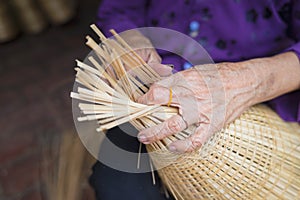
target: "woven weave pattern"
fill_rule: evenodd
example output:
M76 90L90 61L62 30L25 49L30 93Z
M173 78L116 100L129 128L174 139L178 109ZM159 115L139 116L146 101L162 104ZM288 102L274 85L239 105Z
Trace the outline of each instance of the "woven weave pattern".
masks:
M242 116L216 134L198 150L192 153L180 154L169 152L167 147L171 142L189 137L196 127L190 126L185 130L156 142L147 145L147 149L154 164L158 170L160 177L176 199L190 200L195 199L294 199L300 195L300 125L285 123L269 108L264 105L256 105L244 112ZM150 84L161 79L128 45L122 38L113 31L116 40L107 39L96 27L91 26L103 42L99 45L89 37L87 43L94 51L94 55L88 57L88 63L77 61L78 67L75 81L80 85L75 92L70 93L72 98L84 101L78 105L83 115L77 119L83 121L97 120L99 127L96 131L102 131L119 125L126 122L130 122L139 130L158 124L178 113L177 108L155 105L150 106L136 103L136 99L148 91ZM131 73L126 72L125 65L131 69Z
M203 156L199 156L199 152L185 155L178 155L177 161L164 168L159 171L160 176L177 199L294 199L299 195L300 189L300 139L299 126L285 123L274 112L264 105L258 105L249 109L238 119L216 134L218 139L207 155ZM161 165L164 160L163 156L158 157L154 155L152 159L155 165ZM149 152L157 149L148 146Z

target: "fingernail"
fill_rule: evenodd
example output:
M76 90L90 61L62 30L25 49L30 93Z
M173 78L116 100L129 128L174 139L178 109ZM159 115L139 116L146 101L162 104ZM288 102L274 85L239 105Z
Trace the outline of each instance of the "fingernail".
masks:
M144 135L138 135L138 140L143 143L147 142L147 137Z
M169 151L173 152L177 152L177 150L175 146L173 145L171 145L168 147Z

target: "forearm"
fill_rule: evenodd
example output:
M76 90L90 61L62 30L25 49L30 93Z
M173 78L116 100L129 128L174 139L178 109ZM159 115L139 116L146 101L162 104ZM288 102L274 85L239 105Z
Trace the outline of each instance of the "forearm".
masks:
M286 52L272 57L253 59L246 61L242 62L243 65L250 69L253 73L249 73L246 77L255 81L251 83L253 84L254 82L255 96L253 100L253 104L262 102L267 101L281 95L295 90L300 89L300 65L299 60L297 56L294 52Z

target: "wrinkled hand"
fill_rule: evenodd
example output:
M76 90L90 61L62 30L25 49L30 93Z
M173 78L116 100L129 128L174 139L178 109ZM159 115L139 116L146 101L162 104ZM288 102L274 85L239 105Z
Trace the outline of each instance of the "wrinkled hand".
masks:
M148 104L154 104L167 105L170 97L170 88L172 88L172 97L171 106L179 107L179 114L168 119L162 123L147 129L141 131L138 135L138 139L144 144L148 144L166 137L186 129L188 125L195 124L197 125L195 132L185 139L176 141L169 145L169 150L177 152L190 152L202 146L215 132L219 130L242 114L245 109L254 104L253 100L255 95L256 77L250 69L238 63L222 63L218 64L201 65L175 74L161 81L154 83L146 94L142 96L138 99L139 103Z
M161 58L155 49L152 45L151 41L140 33L141 32L130 30L132 31L122 33L121 36L129 45L129 46L133 48L140 57L156 71L159 75L164 77L168 76L172 74L172 69L171 67L167 65L161 64L162 59Z

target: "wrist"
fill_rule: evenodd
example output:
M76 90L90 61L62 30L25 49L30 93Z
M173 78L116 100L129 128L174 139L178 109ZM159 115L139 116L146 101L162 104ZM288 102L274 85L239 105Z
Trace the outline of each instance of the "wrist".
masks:
M250 84L252 84L253 88L253 97L252 99L253 105L264 101L268 98L269 94L266 93L273 93L267 89L272 90L272 88L268 88L268 86L273 84L275 80L273 72L266 67L270 61L269 58L255 58L257 59L253 59L246 61L242 62L248 70L247 77L249 85Z
M300 69L299 60L297 56L292 52L289 52L270 57L252 59L247 61L241 62L251 71L253 72L248 75L249 80L253 75L252 79L255 79L254 86L255 91L254 104L259 103L270 100L276 97L300 88Z
M253 70L249 67L248 63L243 62L239 62L233 63L229 62L227 63L221 63L217 64L220 72L224 88L226 92L226 99L235 101L239 101L244 107L249 107L256 104L257 91L259 90L260 82Z

